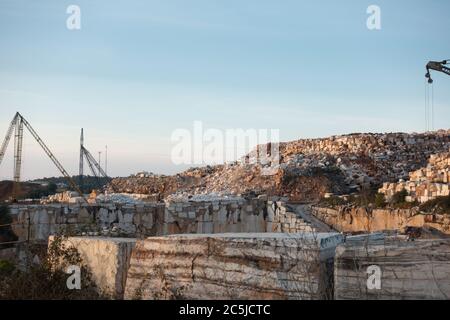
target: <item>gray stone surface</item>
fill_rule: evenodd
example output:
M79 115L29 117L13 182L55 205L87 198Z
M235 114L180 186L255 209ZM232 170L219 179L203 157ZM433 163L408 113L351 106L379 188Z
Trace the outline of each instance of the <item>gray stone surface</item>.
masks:
M83 263L87 266L92 274L92 279L98 287L99 291L116 299L122 299L124 294L127 274L132 250L136 243L136 239L96 237L71 237L64 240L63 245L67 247L73 247L77 249L83 259ZM54 237L50 237L49 244L53 241Z
M180 235L149 238L138 241L132 256L128 274L125 299L302 299L325 299L331 297L332 263L336 246L344 240L341 234L317 234L309 233L295 234L273 233L259 234L251 233L245 234L237 233L236 234Z
M362 241L349 241L344 245L339 246L336 251L335 264L335 299L355 299L360 300L375 299L450 299L450 240L419 240L411 242L377 239L368 242ZM381 272L381 288L377 289L372 286L367 286L368 275L368 266L377 266Z
M192 233L217 233L238 232L242 233L251 232L287 232L292 233L313 230L308 223L286 208L284 203L275 204L259 198L251 199L240 199L204 202L180 202L150 203L143 205L125 205L111 204L93 205L89 207L82 205L56 204L43 205L11 206L12 215L16 224L14 230L20 240L28 240L28 223L30 223L30 239L46 241L49 235L61 233L72 235L100 235L116 237L120 236L141 238L151 236Z

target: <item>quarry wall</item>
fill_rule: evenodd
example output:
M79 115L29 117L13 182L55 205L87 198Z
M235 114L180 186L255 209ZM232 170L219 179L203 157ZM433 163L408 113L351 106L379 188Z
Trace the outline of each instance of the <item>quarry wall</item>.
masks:
M98 289L117 299L254 299L259 300L296 299L385 299L448 299L450 295L449 269L450 257L450 240L427 240L405 241L400 238L388 237L380 233L376 234L345 237L337 233L304 233L293 234L280 233L190 234L135 239L99 237L70 237L63 241L78 250L92 275ZM376 266L379 270L380 285L376 287L368 286L368 268Z
M125 299L263 299L267 300L282 299L332 299L332 290L333 260L336 246L343 242L343 236L335 233L319 234L304 233L300 234L269 233L261 234L240 234L190 235L177 235L149 238L138 241L132 255L127 281Z
M448 300L450 296L450 240L419 240L414 242L392 241L382 241L363 243L348 242L336 248L334 283L334 290L335 300L407 300L436 299ZM375 266L379 271L379 286L368 286L368 268Z
M303 231L313 231L312 227L294 213L289 211L283 202L277 201L269 201L263 197L251 199L239 199L192 202L166 202L130 205L108 204L101 204L89 206L77 204L27 205L29 206L15 205L11 206L11 211L14 221L13 230L21 240L47 240L49 235L61 233L68 235L96 235L130 237L141 238L151 236L190 233L207 234L211 233L272 232L286 232L293 233Z
M62 244L66 248L76 248L81 256L83 262L88 268L91 274L92 279L103 296L118 299L123 299L124 295L128 269L132 251L136 243L136 239L126 238L94 237L72 237L68 238L64 238ZM49 239L49 246L54 239L51 235Z
M389 230L400 230L409 227L427 227L435 229L446 234L450 234L450 216L441 214L422 214L416 208L410 209L375 209L371 210L367 208L359 207L348 207L342 206L334 208L328 208L324 207L312 206L311 213L316 217L334 229L343 232L373 232Z

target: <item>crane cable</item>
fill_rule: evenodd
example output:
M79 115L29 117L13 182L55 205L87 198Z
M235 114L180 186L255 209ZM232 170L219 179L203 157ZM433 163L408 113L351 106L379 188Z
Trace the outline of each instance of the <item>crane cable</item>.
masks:
M430 84L431 92L431 98L430 96L431 102L430 101L431 106L431 130L434 131L434 87L433 83Z
M426 77L425 80L424 84L425 98L425 131L426 133L429 129L428 112L428 102L429 88L428 83Z
M425 78L425 130L428 131L433 131L434 129L434 88L433 83L428 83L428 82Z

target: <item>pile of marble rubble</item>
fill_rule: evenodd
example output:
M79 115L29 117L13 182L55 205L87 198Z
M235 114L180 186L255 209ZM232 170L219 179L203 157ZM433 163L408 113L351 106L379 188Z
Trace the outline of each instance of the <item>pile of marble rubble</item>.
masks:
M287 197L299 201L311 201L323 197L326 193L343 194L372 185L408 179L409 173L424 167L431 155L449 151L450 145L450 131L440 131L423 133L351 134L319 139L305 139L279 144L279 162L259 162L257 157L268 145L259 146L242 160L221 165L193 168L172 176L156 175L141 175L114 179L110 186L119 192L155 195L164 198L174 193L183 192L191 195L216 193L237 195L248 193L264 194Z
M440 154L432 155L430 158L427 166L414 171L409 174L409 180L392 183L387 182L383 184L383 187L379 189L379 192L384 194L389 201L396 192L406 190L408 194L406 200L410 202L417 201L421 203L434 199L437 197L446 196L450 195L450 152L445 152Z

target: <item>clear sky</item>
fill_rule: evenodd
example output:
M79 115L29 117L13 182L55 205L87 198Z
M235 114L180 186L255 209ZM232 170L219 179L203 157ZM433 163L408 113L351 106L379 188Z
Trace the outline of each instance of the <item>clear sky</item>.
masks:
M317 0L313 1L287 0L176 0L152 1L122 0L117 1L95 0L0 0L0 130L1 140L15 111L20 111L30 122L70 173L77 174L79 130L84 126L86 145L95 155L108 144L110 175L117 176L145 170L161 173L171 173L182 170L170 162L171 134L177 128L191 129L195 120L202 120L206 128L279 128L282 141L355 132L424 131L424 66L428 60L450 59L449 20L450 4L449 0L369 0ZM30 136L26 134L23 173L25 178L60 175ZM450 128L450 77L434 73L436 128ZM367 7L372 4L380 6L382 30L370 31L366 28ZM67 6L75 4L81 8L81 30L70 31L66 28ZM0 169L0 179L12 178L12 145Z

